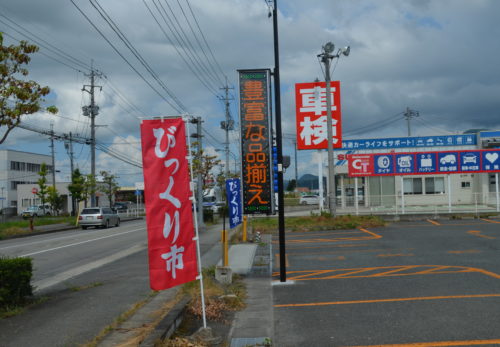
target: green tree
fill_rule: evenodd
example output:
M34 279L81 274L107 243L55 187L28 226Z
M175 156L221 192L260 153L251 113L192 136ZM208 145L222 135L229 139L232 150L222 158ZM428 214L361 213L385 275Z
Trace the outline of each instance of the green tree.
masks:
M102 188L103 192L108 198L108 200L111 207L113 203L113 198L119 187L118 183L116 181L116 176L111 174L106 171L101 171L100 174L103 178L103 184Z
M58 113L56 106L43 107L44 98L50 91L49 86L42 87L36 81L27 80L29 70L23 66L28 64L31 60L30 55L38 51L39 48L35 45L29 44L25 41L20 41L19 45L13 45L5 46L2 33L0 31L0 135L0 145L4 142L9 134L16 126L20 124L22 116L32 114L44 110L51 113Z
M290 180L287 186L286 190L290 192L294 191L296 187L296 181L297 180L293 179L291 180Z
M38 191L36 194L40 199L42 205L44 206L48 199L47 173L48 174L47 166L44 162L43 164L42 162L40 170L37 174L41 177L37 180L37 183L39 187ZM44 213L45 215L45 211L44 209Z
M76 203L77 207L79 203L80 202L86 200L85 193L85 178L81 173L79 169L78 168L73 171L71 179L71 183L72 184L68 185L68 189Z
M213 168L221 164L221 160L216 159L218 156L213 156L206 154L201 149L201 155L202 156L198 155L198 151L193 149L191 153L193 160L193 173L196 178L199 172L201 174L203 185L203 189L208 188L208 181L211 176ZM197 147L199 142L193 142L192 145L193 147Z
M63 206L63 200L56 188L57 187L51 186L50 185L47 189L48 193L47 200L55 214L58 215L59 210L62 210Z

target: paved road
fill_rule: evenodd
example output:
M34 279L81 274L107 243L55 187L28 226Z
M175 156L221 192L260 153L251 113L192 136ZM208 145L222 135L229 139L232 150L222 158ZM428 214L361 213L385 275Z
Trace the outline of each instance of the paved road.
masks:
M39 347L70 346L78 346L93 339L102 329L112 323L118 316L132 307L135 303L148 297L152 292L149 286L145 225L145 221L129 221L116 228L104 229L74 230L5 241L0 241L0 255L21 256L31 256L34 260L34 282L38 287L37 297L43 300L23 313L7 319L0 320L0 347L35 346ZM202 254L218 242L220 236L217 225L200 234L200 243Z
M275 283L273 287L275 330L275 341L277 346L443 346L500 345L500 223L495 220L443 221L429 221L398 223L382 228L345 231L287 233L288 284Z

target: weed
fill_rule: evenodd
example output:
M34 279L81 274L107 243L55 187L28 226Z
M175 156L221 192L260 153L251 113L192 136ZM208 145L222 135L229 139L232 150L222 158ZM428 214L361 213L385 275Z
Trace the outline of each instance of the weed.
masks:
M69 288L70 290L74 292L78 292L83 290L92 288L100 286L104 285L103 284L102 282L94 282L87 285L81 286L74 286Z

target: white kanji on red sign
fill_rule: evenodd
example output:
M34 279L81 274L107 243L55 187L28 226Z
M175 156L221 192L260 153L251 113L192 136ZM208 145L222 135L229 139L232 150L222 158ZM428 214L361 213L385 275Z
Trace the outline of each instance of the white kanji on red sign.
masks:
M297 137L297 149L326 149L328 145L327 132L327 103L326 82L313 82L296 84L296 115ZM332 142L335 148L341 147L341 119L340 96L340 83L337 81L331 82L330 94L332 121Z
M312 88L308 88L300 89L299 92L301 96L302 102L302 107L300 108L300 112L314 112L315 115L320 115L326 113L327 107L326 89L319 86ZM335 88L331 88L330 95L331 107L332 112L337 109L334 102Z

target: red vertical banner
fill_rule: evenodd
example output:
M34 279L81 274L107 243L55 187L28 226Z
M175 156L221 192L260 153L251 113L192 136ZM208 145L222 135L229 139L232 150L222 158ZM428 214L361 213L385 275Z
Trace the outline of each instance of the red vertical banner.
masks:
M186 138L184 121L180 118L171 119L145 120L141 122L141 135L146 213L148 240L148 248L150 285L153 290L162 290L188 282L196 279L198 273L192 213L192 204L190 200L190 189L189 168L187 158Z

